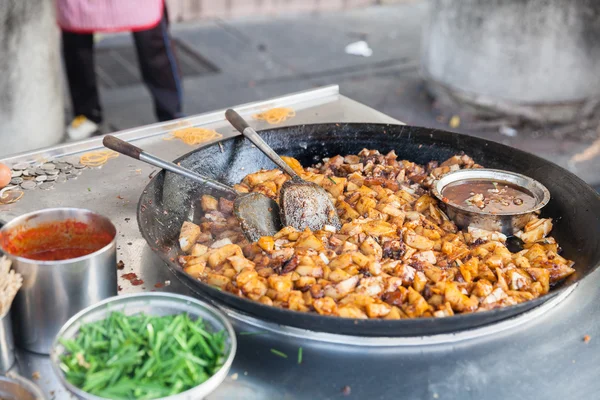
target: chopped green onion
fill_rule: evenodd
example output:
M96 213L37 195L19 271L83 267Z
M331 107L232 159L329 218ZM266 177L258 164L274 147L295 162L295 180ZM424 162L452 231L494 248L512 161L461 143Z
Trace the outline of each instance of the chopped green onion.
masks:
M69 382L87 392L100 397L119 399L157 399L177 394L190 389L204 382L220 369L226 358L226 335L224 331L212 332L201 319L193 320L186 314L159 317L142 314L127 316L120 312L111 312L105 320L82 325L76 337L71 339L59 338L66 351L60 357L60 368Z
M328 178L333 184L337 184L337 182L330 176L328 176Z
M284 353L278 350L271 348L270 351L274 354L280 357L284 358L288 358L288 356Z
M298 351L297 364L301 364L302 363L302 359L303 351L302 347L299 347Z

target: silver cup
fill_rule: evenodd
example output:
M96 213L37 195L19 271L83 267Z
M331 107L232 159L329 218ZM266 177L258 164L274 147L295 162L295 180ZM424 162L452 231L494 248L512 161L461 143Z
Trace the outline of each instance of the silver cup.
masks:
M16 296L11 309L17 345L27 350L43 354L49 354L53 339L63 324L79 311L104 299L117 295L116 244L116 229L109 219L87 210L71 208L56 208L43 210L19 216L0 228L0 249L12 260L14 269L23 276L23 285ZM68 220L82 222L93 228L111 235L112 241L99 250L84 256L60 261L38 261L12 254L5 249L6 238L11 236L14 229L30 229L42 224L65 221Z
M0 316L0 374L3 374L10 370L15 361L14 343L10 309L4 315Z

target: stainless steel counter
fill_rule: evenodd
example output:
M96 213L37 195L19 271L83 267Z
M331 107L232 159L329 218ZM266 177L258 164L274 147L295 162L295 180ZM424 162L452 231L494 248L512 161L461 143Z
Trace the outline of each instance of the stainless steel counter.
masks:
M342 399L344 386L350 386L349 398L361 399L414 398L435 399L528 398L592 398L600 392L600 382L597 378L600 353L600 304L597 300L600 289L594 280L599 277L597 272L566 298L500 329L489 329L485 332L445 338L415 338L411 341L382 343L378 345L359 346L338 340L312 340L309 333L293 332L274 326L264 326L232 314L238 335L239 348L230 376L208 399ZM18 203L0 207L3 219L40 208L63 206L84 207L111 217L118 230L118 258L125 263L125 272L134 272L146 283L135 286L120 278L121 293L158 290L191 294L151 251L138 231L136 220L136 205L139 196L155 169L120 155L100 168L86 170L77 179L58 184L50 191L35 190L27 192ZM294 108L297 114L282 125L323 122L353 122L400 123L395 120L339 94L337 85L235 107L245 117L268 108L286 106ZM164 141L165 134L179 126L177 121L123 131L117 135L165 159L173 159L193 149L178 140ZM61 399L70 397L55 378L46 357L20 351L16 368L24 377L39 371L38 385L52 398ZM33 152L1 160L9 165L17 162L65 157L77 159L79 154L101 147L101 139L93 139ZM224 110L186 118L190 124L215 129L226 138L237 134L224 119ZM288 354L288 358L280 358L269 350L276 349ZM303 347L303 363L297 364L297 352ZM254 123L254 128L261 129L269 127L265 122ZM583 343L583 335L591 335L590 343Z

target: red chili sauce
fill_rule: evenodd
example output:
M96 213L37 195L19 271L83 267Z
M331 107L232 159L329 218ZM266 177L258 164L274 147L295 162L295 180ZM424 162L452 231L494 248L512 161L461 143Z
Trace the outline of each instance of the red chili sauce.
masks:
M33 260L48 261L65 260L84 256L97 251L109 244L114 238L113 234L90 226L83 222L72 220L41 224L32 228L17 227L7 232L0 238L3 249L10 254Z

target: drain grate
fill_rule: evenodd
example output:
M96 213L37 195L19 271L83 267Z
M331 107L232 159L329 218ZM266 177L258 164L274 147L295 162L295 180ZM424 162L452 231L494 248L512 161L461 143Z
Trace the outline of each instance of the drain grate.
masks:
M99 85L108 88L114 88L142 84L142 80L136 52L134 45L97 48L95 54L96 60L96 74L98 79ZM176 39L173 39L177 54L183 78L194 77L209 75L218 73L219 69L188 46Z

